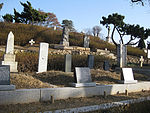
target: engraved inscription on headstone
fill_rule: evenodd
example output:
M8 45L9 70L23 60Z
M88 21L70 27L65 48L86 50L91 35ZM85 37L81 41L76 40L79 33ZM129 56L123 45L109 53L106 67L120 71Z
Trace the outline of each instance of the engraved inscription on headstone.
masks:
M47 70L48 54L49 44L47 43L40 43L39 57L38 71L39 72L46 72Z
M0 85L10 85L10 66L6 65L2 65L4 66L0 66Z
M76 81L74 82L79 83L88 83L92 82L91 76L90 69L86 67L81 67L83 68L79 67L75 67L75 71Z

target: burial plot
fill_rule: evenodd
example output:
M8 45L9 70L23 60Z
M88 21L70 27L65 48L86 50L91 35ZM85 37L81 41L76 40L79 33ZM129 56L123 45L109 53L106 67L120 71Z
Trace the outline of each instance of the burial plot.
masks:
M10 66L8 65L3 65L1 66L0 67L0 91L3 90L14 90L15 88L15 86L14 85L10 85Z
M72 86L77 87L89 87L96 86L96 83L94 82L92 82L91 76L90 69L86 67L75 67L75 74L74 72L75 83L71 83Z
M71 66L72 62L72 55L68 54L66 55L65 56L65 72L71 72L71 68L72 64Z
M88 55L88 67L91 69L93 69L94 65L94 56L92 55Z
M10 67L10 72L18 72L17 67L18 62L15 62L14 46L14 36L12 32L10 32L8 36L6 49L5 53L3 57L3 62L2 60L1 65L9 65Z
M38 73L45 72L47 71L47 66L48 58L48 54L49 44L47 43L40 43L39 57L38 69Z
M123 80L120 82L126 84L131 83L137 83L137 80L134 80L134 78L132 68L122 68L121 80Z

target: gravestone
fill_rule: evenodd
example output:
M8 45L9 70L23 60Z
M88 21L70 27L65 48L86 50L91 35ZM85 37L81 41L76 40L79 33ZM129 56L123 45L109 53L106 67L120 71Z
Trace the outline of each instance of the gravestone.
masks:
M66 55L65 56L65 72L71 72L71 70L72 64L71 66L72 62L72 55L68 54Z
M147 49L147 58L150 58L150 49Z
M106 38L106 42L110 43L111 38L110 35L110 26L108 26L108 36Z
M91 69L93 69L94 65L94 56L92 55L88 55L88 67Z
M10 72L18 72L17 67L18 62L15 62L14 46L14 36L12 32L11 31L8 35L7 43L6 48L6 49L5 53L3 57L3 62L2 60L1 65L9 65L10 67Z
M70 84L75 87L87 87L96 86L96 83L94 82L92 82L90 70L88 67L75 67L75 74L74 72L75 83Z
M32 38L29 42L31 45L32 46L35 42Z
M125 84L128 83L126 84L131 83L137 83L137 80L134 80L134 78L132 68L122 68L121 79L122 81L120 82Z
M110 69L109 65L109 61L104 61L103 69L106 71L109 71L109 67Z
M10 66L8 65L1 65L0 68L0 91L5 90L14 90L15 89L15 85L10 85Z
M38 70L38 73L45 72L47 71L47 66L48 58L48 54L49 44L47 43L40 43L39 56Z
M85 48L89 48L89 44L90 40L89 36L84 36L83 40L84 44L83 44Z
M62 44L64 46L69 46L69 31L70 31L68 27L67 26L63 26L63 32L62 36L63 40L59 43Z
M143 56L141 56L140 61L140 67L143 67L144 60Z
M123 67L125 67L127 63L127 49L126 45L120 44L118 44L117 47L117 65L122 68Z

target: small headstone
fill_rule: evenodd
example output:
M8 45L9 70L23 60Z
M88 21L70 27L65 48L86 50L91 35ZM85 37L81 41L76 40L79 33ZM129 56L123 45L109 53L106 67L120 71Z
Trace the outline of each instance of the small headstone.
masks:
M1 65L0 68L0 91L6 91L7 89L7 91L11 90L15 90L15 85L10 85L10 66L8 65Z
M73 86L78 87L87 87L96 86L96 83L94 82L92 82L91 76L90 69L86 67L75 67L75 74L74 75L75 79L75 83L72 83Z
M141 56L140 61L140 67L143 67L144 60L143 56Z
M32 46L35 42L32 38L29 42L31 45Z
M89 36L85 35L87 36L84 36L84 41L83 39L84 45L85 48L89 48L89 44L90 40Z
M132 68L122 68L121 80L124 80L121 82L126 83L137 83L137 80L134 80L134 78Z
M59 43L62 44L64 46L69 46L69 31L70 31L68 27L66 26L63 27L63 32L62 36L63 40Z
M45 72L47 71L47 66L48 58L48 54L49 44L47 43L40 43L39 56L38 70L38 73Z
M110 43L111 38L110 35L110 26L108 26L108 36L106 38L106 42Z
M53 28L54 32L57 28L55 25Z
M94 65L94 56L92 55L88 55L88 67L91 69L93 69Z
M109 71L109 67L110 69L109 65L109 61L104 61L103 69L106 71Z
M65 72L71 72L71 70L72 64L71 66L72 62L72 55L68 54L66 55L65 56Z
M14 36L12 32L10 32L8 36L6 49L5 53L3 57L3 61L1 61L1 65L9 65L10 67L10 72L18 72L17 67L18 62L15 62L14 46Z
M4 66L0 66L0 85L10 85L10 66L6 65L2 65Z

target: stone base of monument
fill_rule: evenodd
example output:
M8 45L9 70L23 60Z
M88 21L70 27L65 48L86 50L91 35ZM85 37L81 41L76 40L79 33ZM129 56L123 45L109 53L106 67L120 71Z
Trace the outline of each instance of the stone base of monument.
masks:
M60 44L64 46L68 46L67 47L69 46L69 42L65 41L61 41Z
M0 91L6 91L15 90L15 85L0 85Z
M1 65L10 65L10 72L18 72L17 67L18 62L15 62L15 55L13 54L4 54L3 59L5 60L1 62Z
M66 46L58 44L55 44L54 47L54 49L69 50L79 50L86 51L90 51L90 48L81 47L75 46Z
M95 87L96 85L96 83L94 82L90 82L92 83L70 83L71 86L76 87Z

